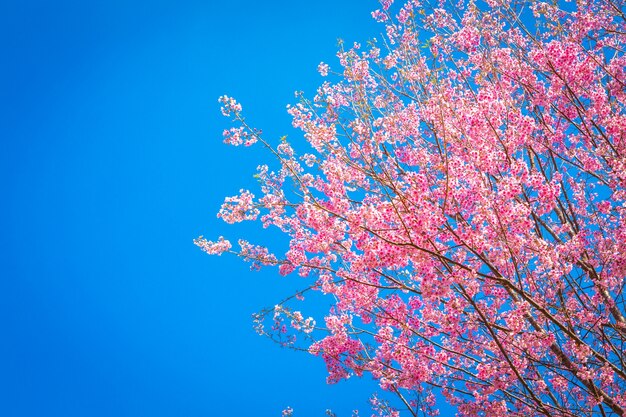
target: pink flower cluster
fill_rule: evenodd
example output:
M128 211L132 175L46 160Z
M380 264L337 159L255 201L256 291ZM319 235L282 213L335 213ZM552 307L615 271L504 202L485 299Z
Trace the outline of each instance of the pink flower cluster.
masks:
M238 115L242 110L242 106L233 98L224 95L219 97L218 102L222 104L221 113L225 116L229 116L233 114Z
M246 146L250 146L256 142L257 142L257 136L248 132L244 127L239 127L235 128L231 128L223 131L224 143L226 143L235 146L243 145Z
M252 265L251 269L258 270L261 266L268 265L276 265L278 261L275 255L271 254L267 248L260 246L251 244L243 239L239 239L238 243L241 249L239 252L239 256L243 257L247 261L251 261Z
M329 69L329 65L322 62L318 65L317 69L321 76L326 77L328 74Z
M247 190L241 189L239 196L227 197L218 214L218 217L231 224L241 222L247 220L255 220L260 212L254 202L254 195Z
M194 240L194 244L210 255L220 255L225 252L231 249L231 245L229 241L220 236L217 242L208 241L204 237L200 236Z

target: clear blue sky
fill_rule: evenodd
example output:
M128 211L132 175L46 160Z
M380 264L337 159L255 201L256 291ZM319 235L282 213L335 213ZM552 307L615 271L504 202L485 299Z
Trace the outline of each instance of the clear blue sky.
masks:
M0 326L0 415L8 417L46 416L277 416L287 404L295 408L299 417L321 416L327 407L346 417L354 405L364 412L372 383L356 381L329 387L324 384L325 370L321 359L281 349L253 333L250 314L285 297L296 285L271 270L255 274L235 258L206 256L191 243L195 236L256 235L258 227L228 227L214 218L223 197L251 184L254 168L268 157L258 148L239 150L221 144L221 132L228 124L219 114L218 95L235 95L244 105L250 121L271 136L294 135L284 105L294 102L293 91L303 90L311 96L322 79L315 73L319 61L335 62L336 38L364 41L382 30L368 15L377 6L373 0L260 1L6 0L0 3Z

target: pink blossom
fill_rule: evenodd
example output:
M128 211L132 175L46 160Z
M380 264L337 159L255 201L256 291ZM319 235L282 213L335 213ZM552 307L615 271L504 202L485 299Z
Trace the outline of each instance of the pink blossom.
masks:
M220 236L217 242L208 241L201 236L194 240L194 244L199 247L204 251L209 254L214 255L220 255L225 252L231 249L231 245L229 241Z
M257 136L248 132L244 127L240 127L236 128L232 128L223 131L224 143L226 143L234 146L238 146L243 144L245 146L250 146L257 141Z
M255 220L260 212L254 202L254 196L251 192L241 189L239 196L227 197L218 214L218 217L223 219L226 223L237 223L246 220Z
M218 101L222 104L221 111L224 116L229 116L234 113L235 115L239 114L242 110L242 106L234 99L223 94Z
M317 69L321 76L326 77L328 74L329 69L329 65L322 62L322 63L319 64Z

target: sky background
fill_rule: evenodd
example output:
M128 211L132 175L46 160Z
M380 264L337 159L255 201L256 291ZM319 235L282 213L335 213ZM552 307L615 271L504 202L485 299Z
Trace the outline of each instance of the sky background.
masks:
M227 226L215 217L223 198L252 185L255 167L269 158L260 147L239 150L222 144L221 131L230 125L220 114L217 98L224 93L239 98L250 121L272 138L295 134L284 106L295 101L293 91L302 89L310 98L322 80L315 70L320 60L335 64L336 39L365 41L383 30L368 15L377 6L373 0L260 1L0 0L0 416L278 416L287 405L295 408L297 417L322 416L328 407L344 417L355 407L365 413L373 382L354 380L327 387L322 359L281 349L253 332L251 314L282 299L298 286L297 278L282 278L273 269L254 273L235 257L209 257L193 246L192 239L202 234L209 238L246 236L253 241L261 232L257 226Z

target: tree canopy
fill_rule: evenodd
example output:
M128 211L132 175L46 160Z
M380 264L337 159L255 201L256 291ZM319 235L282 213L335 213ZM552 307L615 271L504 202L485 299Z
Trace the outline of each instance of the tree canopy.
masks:
M308 283L301 293L256 316L257 331L285 345L308 350L326 361L329 382L370 373L383 390L395 394L397 401L371 400L376 415L437 415L436 392L457 408L457 416L623 416L626 409L626 326L624 294L626 271L626 55L626 13L622 0L537 1L533 0L435 1L408 0L400 4L387 0L371 15L384 26L383 38L339 48L337 69L322 62L318 69L326 79L312 99L302 95L288 110L310 147L298 151L284 138L274 142L246 122L241 105L231 97L221 96L222 114L233 119L234 127L224 132L224 141L232 145L265 146L276 162L258 168L259 188L227 198L218 215L226 222L257 221L284 232L290 243L284 255L240 239L238 251L223 237L213 242L200 237L195 243L211 255L232 252L257 266L277 266L281 274L300 274ZM300 311L309 290L326 294L334 304L323 319L308 318Z

